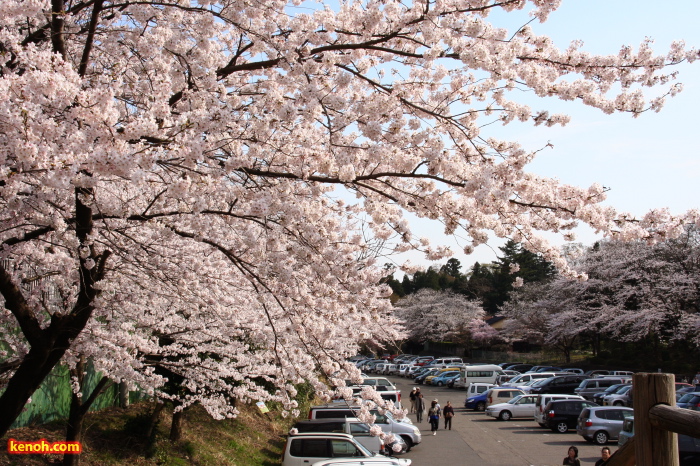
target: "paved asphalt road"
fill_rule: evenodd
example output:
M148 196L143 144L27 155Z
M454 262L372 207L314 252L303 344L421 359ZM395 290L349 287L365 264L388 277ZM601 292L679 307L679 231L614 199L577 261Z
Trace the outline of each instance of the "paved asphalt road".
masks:
M482 413L464 409L465 390L442 388L420 385L428 406L432 399L437 398L442 407L450 400L455 408L452 430L443 430L443 419L436 436L432 436L428 422L416 423L415 414L408 415L423 432L422 443L403 456L412 459L414 466L486 465L509 466L548 466L561 465L570 445L575 445L579 450L579 458L583 465L593 465L600 457L600 446L590 444L574 432L560 434L541 428L532 419L518 419L505 422L488 417ZM409 379L390 376L389 379L393 381L402 392L402 403L407 409L410 405L408 395L415 384ZM609 446L614 453L618 446L612 442Z

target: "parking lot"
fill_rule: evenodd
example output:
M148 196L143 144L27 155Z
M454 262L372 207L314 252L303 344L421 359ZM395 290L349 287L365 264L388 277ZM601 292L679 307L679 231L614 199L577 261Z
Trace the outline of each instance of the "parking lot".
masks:
M587 442L573 431L565 434L559 434L547 429L540 428L534 420L518 419L505 422L488 417L482 412L471 411L464 408L465 390L433 387L420 385L428 406L433 399L438 399L442 407L450 400L455 408L452 431L444 431L442 421L437 436L431 435L427 419L417 425L423 433L423 442L403 456L413 459L414 466L451 465L477 465L528 466L561 465L570 445L575 445L579 450L579 458L582 464L594 464L600 457L601 447ZM401 390L403 407L409 408L410 404L408 395L414 385L412 380L395 376L388 377ZM616 443L610 443L609 446L613 452L617 449ZM410 414L411 421L417 422L414 414Z

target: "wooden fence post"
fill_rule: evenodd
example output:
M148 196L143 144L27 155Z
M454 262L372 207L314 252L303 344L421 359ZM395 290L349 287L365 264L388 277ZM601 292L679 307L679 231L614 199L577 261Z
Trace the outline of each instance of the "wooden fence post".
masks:
M633 376L633 397L635 440L635 456L637 466L679 466L678 442L676 433L655 427L651 424L649 411L653 407L660 404L671 406L675 406L675 382L673 374L653 373L638 373Z

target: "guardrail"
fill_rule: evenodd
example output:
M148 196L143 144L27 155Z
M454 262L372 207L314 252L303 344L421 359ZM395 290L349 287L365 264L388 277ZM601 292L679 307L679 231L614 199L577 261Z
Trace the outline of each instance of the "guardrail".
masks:
M641 373L633 375L634 438L613 454L606 466L679 466L678 433L700 438L700 412L679 408L675 404L675 380L673 374L651 373Z

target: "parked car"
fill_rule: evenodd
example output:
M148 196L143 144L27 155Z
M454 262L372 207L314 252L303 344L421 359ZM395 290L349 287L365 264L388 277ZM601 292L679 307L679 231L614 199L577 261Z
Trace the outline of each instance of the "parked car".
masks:
M579 387L582 381L588 378L588 376L580 375L568 375L566 376L557 376L549 378L542 382L541 384L531 387L530 393L537 394L553 393L562 394L574 394L574 390Z
M553 400L548 403L544 409L545 415L545 425L554 432L565 433L570 429L576 428L579 416L583 409L598 405L592 402L584 400L574 400L568 399L566 400Z
M540 365L536 365L534 366L533 366L525 372L526 374L535 373L539 371L541 369L549 366Z
M606 395L603 399L603 405L608 406L630 406L630 396L632 389L632 385L628 385L621 388L613 394Z
M618 439L618 446L621 446L628 442L634 435L634 416L626 417L623 422L623 426L619 434Z
M584 400L581 396L576 395L562 394L542 394L537 396L535 404L534 420L542 427L546 427L545 416L545 408L550 401L557 400L564 400L568 399L579 400Z
M490 389L486 393L486 407L496 404L506 402L520 395L526 394L521 390L510 388L495 387Z
M435 376L439 374L440 373L440 369L434 368L436 369L429 369L429 370L414 378L414 382L418 384L424 384L427 377L431 376Z
M398 453L407 451L407 445L400 436L394 436L399 442L397 446L399 449L398 451L391 449L396 441L386 446L379 437L370 434L370 426L356 418L329 418L327 419L303 420L296 422L293 427L299 433L336 433L340 432L352 435L355 439L373 453L381 453L394 452Z
M563 370L562 368L554 366L546 366L541 368L536 371L537 373L546 372L562 372Z
M697 392L693 392L687 393L680 398L677 402L677 406L681 408L693 410L700 411L700 392L696 391Z
M576 428L577 434L582 436L587 441L602 445L606 444L609 440L618 438L623 426L624 419L628 417L632 417L634 412L632 408L620 407L599 406L595 407L584 408L581 412L579 416Z
M680 466L697 466L700 462L700 438L695 438L678 433L679 461ZM618 445L622 446L634 436L634 417L630 417L625 419L622 430L619 435Z
M447 386L450 381L453 381L454 378L459 376L459 371L454 370L452 371L447 371L442 373L430 380L430 384L434 386L442 387L443 386Z
M473 364L460 368L460 379L453 385L460 388L466 388L473 383L495 383L498 376L503 375L503 372L499 365L481 364L475 365Z
M381 415L377 409L370 410L375 417L375 424L382 428L385 433L389 433L401 436L407 446L408 451L415 445L422 442L422 435L419 429L413 425L409 418L404 418L400 420L396 420L390 412L386 411ZM354 418L360 411L349 407L345 404L335 403L330 404L322 405L311 407L309 411L309 419L321 419L349 417Z
M520 373L524 373L534 367L532 364L516 364L514 365L505 367L504 370L512 370L520 372Z
M342 433L304 433L289 436L286 444L282 462L282 466L304 466L322 459L331 459L340 457L363 458L371 458L376 456L361 444L354 439L351 435Z
M449 388L455 388L455 384L460 378L460 374L458 371L457 374L450 377L447 381L445 385Z
M610 378L607 377L603 378L588 378L582 381L577 388L574 389L574 393L587 399L595 401L592 397L597 393L607 391L611 386L623 384L625 381L621 378Z
M575 374L584 375L584 373L583 369L577 368L564 368L563 367L562 372L565 372Z
M613 394L624 387L630 385L626 383L622 383L620 384L616 384L609 387L604 391L596 394L592 396L592 401L602 406L604 403L603 401L605 396Z
M607 370L603 370L600 369L596 370L589 370L584 373L584 375L588 375L592 377L594 377L600 375L609 375L609 371Z
M537 396L533 395L519 395L504 403L500 403L488 406L485 412L486 415L506 422L512 418L529 418L533 417L535 409L535 403Z
M700 390L694 386L690 385L692 386L687 387L683 387L679 389L676 390L676 398L677 400L687 393L695 392Z
M443 358L438 358L431 362L431 366L434 367L444 368L453 367L454 364L463 364L463 359L456 357L445 357Z
M532 389L546 382L549 378L543 378L539 379L533 379L527 382L522 384L518 384L515 388L522 390L526 393L530 393Z
M411 460L404 458L401 459L384 457L374 457L372 458L362 458L362 460L346 458L347 459L336 458L328 460L324 460L313 463L311 466L411 466Z
M520 375L520 372L506 369L507 370L502 370L504 374L497 377L496 384L501 385L505 383L513 378L518 375Z
M458 372L457 368L436 368L437 372L432 374L428 374L422 382L426 385L433 385L432 380L433 382L433 379L437 378L449 372Z
M415 363L418 366L423 366L429 363L435 359L433 356L422 356L416 360Z
M464 407L467 409L471 409L477 411L483 411L486 409L487 399L487 395L488 389L487 391L467 397L465 400Z
M393 383L387 379L382 377L368 377L363 379L362 385L383 386L392 387L393 391L397 389Z
M526 373L515 376L515 377L502 385L504 386L515 387L521 385L534 379L544 379L555 376L560 375L566 375L561 373Z

